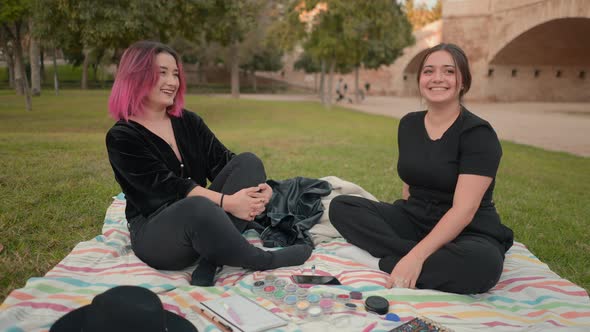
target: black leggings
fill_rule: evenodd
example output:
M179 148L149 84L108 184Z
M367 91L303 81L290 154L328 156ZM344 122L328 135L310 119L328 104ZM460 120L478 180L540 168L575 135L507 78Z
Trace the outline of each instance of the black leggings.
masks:
M227 213L215 203L204 197L186 197L176 202L148 220L138 220L130 226L132 244L135 254L142 260L154 268L168 270L179 270L191 265L201 256L217 265L235 266L258 270L272 268L272 254L250 244L240 233L247 227L247 222ZM262 161L252 153L244 153L235 157L225 166L212 183L209 189L226 194L232 194L244 188L256 186L266 181L266 175Z
M429 229L423 226L423 219L433 221L430 209L416 202L399 200L392 204L373 201L358 197L344 195L335 197L330 204L329 216L332 223L345 239L380 259L379 266L382 271L390 273L400 259L404 257L414 246L428 234ZM499 279L503 268L504 252L499 244L483 235L471 234L461 234L453 241L445 245L428 257L424 263L421 273L416 283L416 288L435 289L443 291L464 294L483 293L492 288Z

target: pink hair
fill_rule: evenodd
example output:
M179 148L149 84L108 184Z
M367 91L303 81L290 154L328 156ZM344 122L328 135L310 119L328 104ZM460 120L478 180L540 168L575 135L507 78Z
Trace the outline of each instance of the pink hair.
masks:
M159 70L156 66L155 61L157 54L164 52L168 53L174 57L179 71L179 86L173 104L167 108L168 114L175 117L181 117L184 104L184 93L186 89L185 77L180 59L176 52L171 48L159 42L147 41L141 41L133 44L125 51L120 61L116 76L111 92L108 105L110 114L114 119L119 120L124 119L126 122L130 116L134 116L142 114L144 110L143 106L151 90L158 81Z

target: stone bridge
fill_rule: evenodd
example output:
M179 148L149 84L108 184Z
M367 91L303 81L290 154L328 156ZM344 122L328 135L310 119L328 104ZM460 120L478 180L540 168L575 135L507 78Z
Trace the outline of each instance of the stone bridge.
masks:
M416 43L404 50L404 54L391 65L377 70L361 70L360 75L360 85L370 82L372 94L407 96L418 96L416 77L419 63L425 49L441 42L455 43L463 48L469 57L473 79L471 90L465 99L497 101L567 101L590 102L590 0L443 0L443 16L441 20L432 23L415 32ZM302 86L313 87L317 77L287 70L274 77ZM342 75L349 86L353 87L353 75ZM287 67L291 64L287 58Z

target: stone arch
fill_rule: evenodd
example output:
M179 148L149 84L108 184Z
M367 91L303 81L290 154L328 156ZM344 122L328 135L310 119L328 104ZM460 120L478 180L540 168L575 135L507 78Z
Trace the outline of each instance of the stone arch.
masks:
M590 101L590 96L587 92L590 88L590 81L586 77L586 73L590 72L590 39L587 33L590 29L590 15L586 17L569 17L552 19L541 23L523 32L508 42L490 58L489 67L493 71L493 75L489 75L488 94L493 99L505 101L524 100L547 101L572 101L585 102Z
M490 65L500 64L519 65L533 65L542 66L553 65L576 66L585 66L590 65L590 38L587 33L590 32L590 17L588 18L561 18L548 21L535 26L519 35L508 43L501 49L497 51L489 61Z
M427 50L427 48L424 49L418 53L409 61L404 69L404 73L417 73L419 69L420 62L422 59Z
M488 55L488 61L491 62L506 47L513 41L523 34L532 29L545 23L559 19L570 18L586 18L590 17L590 7L587 0L554 0L550 1L537 1L524 5L519 5L518 2L498 2L493 10L493 15L492 19L495 27L497 27L492 34L495 42L491 43Z
M418 96L419 94L418 87L416 82L420 63L422 59L428 48L424 48L413 56L413 58L409 61L407 63L402 73L403 77L403 96Z
M415 44L404 49L404 54L394 62L390 69L392 76L392 93L399 96L417 96L418 92L416 84L416 78L417 68L422 55L424 54L425 50L440 43L442 39L442 20L438 20L427 25L418 31L414 32Z

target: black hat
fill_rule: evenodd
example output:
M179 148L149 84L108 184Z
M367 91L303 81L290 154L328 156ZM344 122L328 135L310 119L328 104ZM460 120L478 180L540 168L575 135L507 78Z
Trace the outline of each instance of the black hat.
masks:
M194 332L199 331L188 320L174 313L164 310L161 300L156 294L145 288L136 286L117 286L97 295L90 304L72 311L63 316L51 327L50 332L82 331L87 332L114 332L121 331L166 332L187 331Z

